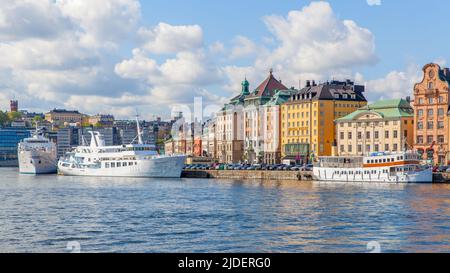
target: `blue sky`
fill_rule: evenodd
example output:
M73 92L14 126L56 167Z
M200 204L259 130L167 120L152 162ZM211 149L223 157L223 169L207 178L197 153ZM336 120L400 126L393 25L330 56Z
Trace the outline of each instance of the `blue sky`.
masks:
M369 6L365 0L332 0L328 1L339 18L354 20L361 26L369 29L375 35L377 52L380 58L379 63L373 66L363 67L371 77L381 77L391 70L402 70L411 62L422 64L440 59L449 59L449 52L450 36L444 34L450 25L447 19L450 6L450 1L440 0L383 0L379 6ZM245 35L256 41L269 34L262 20L264 16L275 14L286 15L290 10L299 9L313 1L297 0L284 0L280 1L268 0L244 0L213 1L193 0L189 1L181 0L171 0L169 5L167 1L142 1L142 6L145 24L153 25L162 21L172 24L200 24L205 32L205 42L210 43L217 41L230 41L237 35Z
M369 101L411 95L413 84L421 79L421 67L432 61L445 66L450 58L448 49L447 20L450 2L442 0L341 0L319 1L291 0L276 1L272 0L218 1L189 0L151 1L127 0L25 0L3 2L0 6L0 78L0 109L6 109L10 98L19 99L21 107L35 111L46 111L55 107L81 110L89 114L112 113L119 118L130 118L138 108L147 119L157 115L168 117L174 104L191 107L194 97L202 97L205 105L220 106L239 91L241 81L246 75L253 89L267 76L269 68L273 68L275 76L283 80L286 85L298 87L298 83L310 80L324 81L331 78L342 79L350 78L366 86L366 96ZM367 1L381 3L370 6Z

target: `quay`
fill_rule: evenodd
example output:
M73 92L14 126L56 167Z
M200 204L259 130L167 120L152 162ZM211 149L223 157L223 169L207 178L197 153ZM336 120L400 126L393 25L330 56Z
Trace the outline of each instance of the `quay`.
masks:
M256 170L183 170L182 175L183 178L205 178L226 179L249 180L285 180L308 181L312 181L312 172L308 171L278 171Z
M313 181L312 171L277 171L255 170L183 170L182 174L182 178L225 179L248 180L271 180L280 181L284 180L305 181ZM433 183L450 183L450 173L433 173Z

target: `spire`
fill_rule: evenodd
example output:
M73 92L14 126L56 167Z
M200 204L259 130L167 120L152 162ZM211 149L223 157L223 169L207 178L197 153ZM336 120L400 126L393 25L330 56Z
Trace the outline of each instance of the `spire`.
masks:
M274 69L270 68L269 72L272 77L273 74L273 70Z
M248 83L247 79L245 75L245 80L243 81L241 85L242 85L242 95L248 95L250 94L249 89L249 81Z

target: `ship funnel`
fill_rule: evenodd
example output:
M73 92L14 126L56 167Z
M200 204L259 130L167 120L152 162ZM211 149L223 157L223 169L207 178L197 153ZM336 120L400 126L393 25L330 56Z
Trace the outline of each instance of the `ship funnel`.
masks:
M105 146L105 141L103 135L98 132L94 132L94 133L96 140L97 143L99 147L101 147Z
M90 146L91 147L98 147L98 143L95 135L93 131L89 131L90 135L91 135Z

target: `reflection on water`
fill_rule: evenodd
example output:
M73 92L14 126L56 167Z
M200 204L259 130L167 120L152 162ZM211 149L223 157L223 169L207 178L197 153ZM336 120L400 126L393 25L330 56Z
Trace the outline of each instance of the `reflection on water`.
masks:
M66 244L70 241L80 241L82 252L294 252L366 252L366 244L371 241L379 241L384 252L450 252L450 185L405 185L350 183L334 184L328 183L285 181L234 181L169 179L97 178L65 177L52 175L39 177L18 175L15 169L0 169L0 251L15 252L66 252Z

